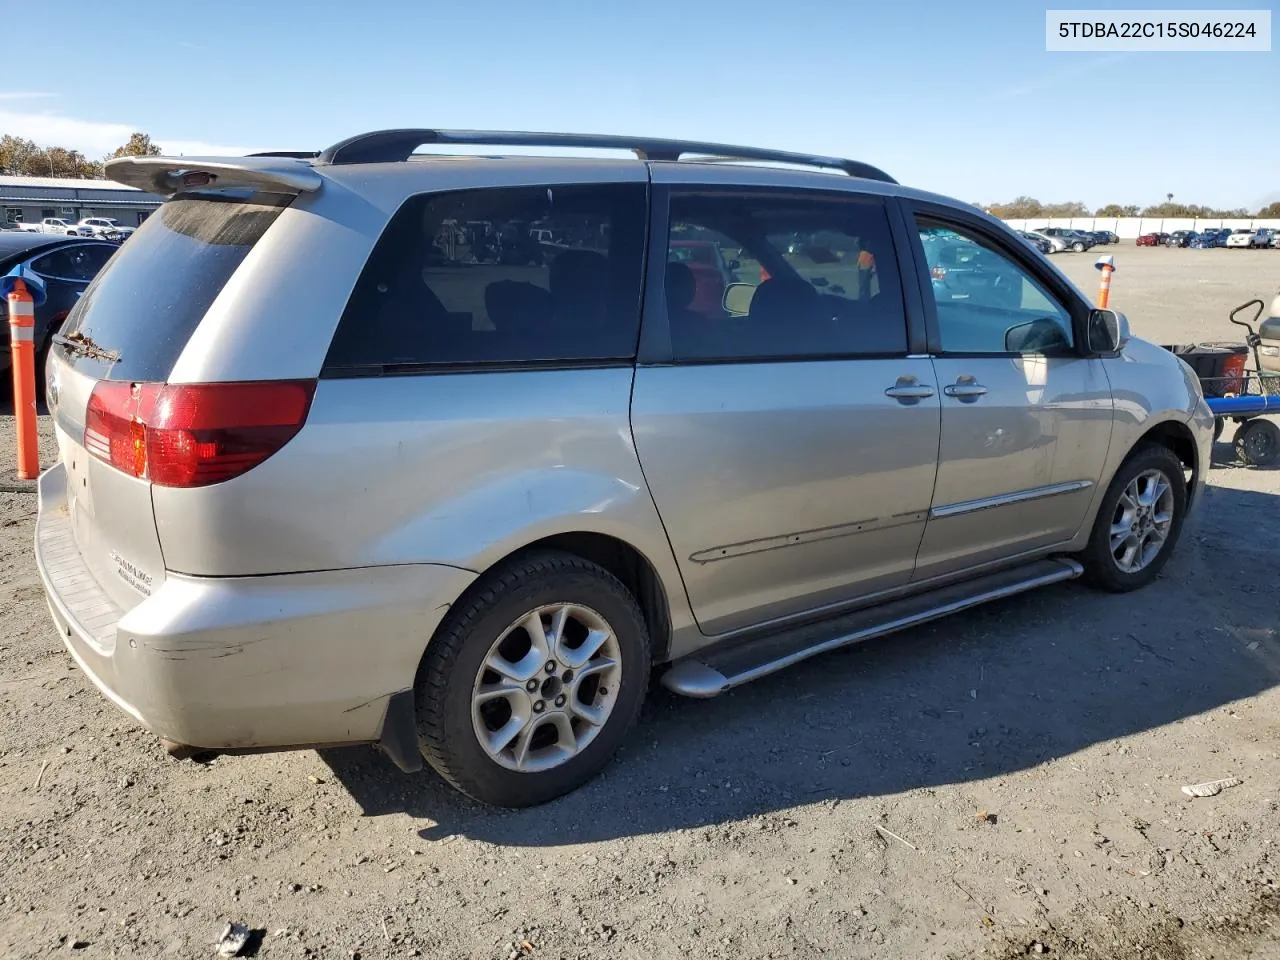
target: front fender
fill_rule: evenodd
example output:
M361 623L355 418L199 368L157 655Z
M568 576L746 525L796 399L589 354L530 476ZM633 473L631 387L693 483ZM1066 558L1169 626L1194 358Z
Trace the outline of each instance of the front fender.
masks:
M1073 545L1079 549L1087 543L1097 511L1113 476L1136 447L1147 437L1167 430L1190 440L1194 453L1192 467L1193 476L1189 493L1192 505L1199 502L1211 459L1213 416L1204 400L1198 379L1190 367L1172 353L1157 345L1135 337L1131 339L1120 354L1102 361L1111 385L1113 400L1113 432L1103 474L1092 503Z

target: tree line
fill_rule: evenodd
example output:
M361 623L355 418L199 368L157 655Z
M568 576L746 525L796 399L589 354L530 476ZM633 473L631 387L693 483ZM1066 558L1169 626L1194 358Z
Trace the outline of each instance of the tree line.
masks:
M1280 217L1280 202L1271 203L1252 214L1245 208L1219 209L1193 204L1175 203L1170 193L1165 202L1146 206L1109 204L1092 211L1081 202L1042 203L1031 196L1019 196L1012 201L986 204L980 203L975 204L1000 219L1065 218L1072 217L1154 217L1207 219L1260 217L1267 218Z
M161 154L161 148L153 143L149 135L135 131L126 142L100 160L91 160L80 151L58 146L44 147L31 140L7 134L0 135L0 173L41 177L99 179L103 178L105 161L124 156L155 156Z

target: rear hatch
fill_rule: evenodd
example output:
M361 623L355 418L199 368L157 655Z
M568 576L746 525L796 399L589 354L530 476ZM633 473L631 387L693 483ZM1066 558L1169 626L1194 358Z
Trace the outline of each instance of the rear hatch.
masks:
M225 443L226 435L203 429L212 414L226 413L228 385L169 387L166 382L177 360L221 289L294 196L247 192L215 194L178 194L156 211L116 253L83 294L54 343L48 365L48 403L54 419L60 460L66 472L67 510L76 545L87 567L109 598L123 610L131 609L159 587L166 572L153 512L152 483L193 486L219 481L264 458L242 448L263 447L251 435L245 444ZM234 403L253 406L268 398L243 395L244 384Z

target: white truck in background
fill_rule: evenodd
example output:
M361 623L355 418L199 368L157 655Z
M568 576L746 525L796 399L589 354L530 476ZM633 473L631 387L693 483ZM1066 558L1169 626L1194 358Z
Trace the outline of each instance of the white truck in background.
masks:
M43 218L39 223L28 224L24 223L15 224L21 231L51 234L62 234L74 236L92 236L93 232L90 228L80 226L62 218L51 218Z

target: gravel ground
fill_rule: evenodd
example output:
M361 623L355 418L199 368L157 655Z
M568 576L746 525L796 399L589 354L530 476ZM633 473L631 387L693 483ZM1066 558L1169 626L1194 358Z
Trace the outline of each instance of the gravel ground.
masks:
M1104 596L1069 583L805 664L709 702L684 701L655 689L636 735L605 775L574 795L535 810L497 813L462 799L429 774L407 778L369 748L176 762L84 680L51 631L30 553L36 499L28 493L0 494L0 957L210 957L224 921L242 921L255 931L248 951L263 957L865 957L958 958L1036 955L1101 958L1280 957L1280 618L1274 569L1280 532L1280 471L1236 467L1224 442L1207 497L1162 579L1133 597ZM1124 245L1113 298L1141 334L1163 341L1229 338L1220 320L1234 303L1276 292L1280 252L1135 250ZM1208 799L1188 799L1180 786L1232 775L1244 783ZM1094 283L1090 254L1057 261L1082 283ZM0 470L12 468L12 420L0 421Z

